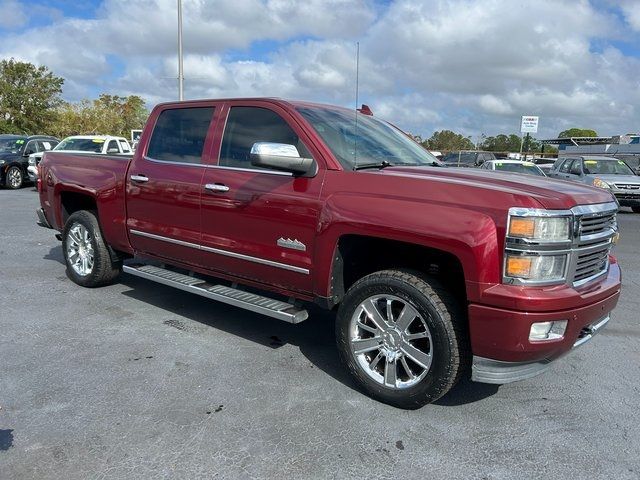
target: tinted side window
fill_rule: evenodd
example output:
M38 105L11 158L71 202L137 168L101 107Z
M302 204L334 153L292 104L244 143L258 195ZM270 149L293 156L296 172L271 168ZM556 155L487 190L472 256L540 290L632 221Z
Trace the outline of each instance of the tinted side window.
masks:
M569 173L571 165L573 161L573 159L568 159L564 161L564 163L560 166L559 171L559 172L564 173Z
M25 153L29 152L32 153L38 152L40 151L38 147L38 142L34 140L27 143L24 150Z
M582 160L578 159L576 159L572 165L570 172L571 174L576 175L581 175L582 173Z
M265 108L253 107L232 107L228 116L221 147L219 165L246 168L260 168L251 165L250 152L254 142L267 142L288 144L296 147L301 157L310 158L310 153L297 135L284 119L274 112Z
M189 163L201 163L203 148L212 118L214 107L197 107L195 108L184 108L165 110L160 113L152 134L147 152L148 157L159 160Z

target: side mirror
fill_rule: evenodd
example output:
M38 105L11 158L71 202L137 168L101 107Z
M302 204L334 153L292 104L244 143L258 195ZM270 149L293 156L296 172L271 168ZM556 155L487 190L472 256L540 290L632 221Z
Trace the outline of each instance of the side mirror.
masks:
M29 157L31 154L36 153L34 149L28 148L30 149L25 150L23 154L23 157Z
M262 142L258 142L253 144L250 155L252 165L259 167L268 168L290 172L296 175L302 175L311 176L315 175L317 168L313 158L301 158L298 151L294 145L278 143Z

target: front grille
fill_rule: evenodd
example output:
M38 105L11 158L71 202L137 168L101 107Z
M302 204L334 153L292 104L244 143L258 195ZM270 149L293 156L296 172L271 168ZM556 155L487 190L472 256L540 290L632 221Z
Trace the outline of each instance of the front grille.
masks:
M615 188L625 190L640 190L640 184L628 184L614 183Z
M600 212L591 212L578 215L578 248L574 250L573 255L574 268L572 281L574 286L583 284L599 276L608 270L609 263L608 258L612 245L612 238L617 230L617 210Z
M640 193L633 194L629 193L615 193L615 197L618 199L622 199L624 200L628 199L632 200L636 199L640 199Z
M583 254L577 254L576 267L574 278L574 282L578 282L595 276L605 271L608 265L608 255L611 247L608 245L595 251Z
M583 216L580 220L580 236L593 235L608 231L611 229L616 227L616 213L615 212L604 215L598 216Z

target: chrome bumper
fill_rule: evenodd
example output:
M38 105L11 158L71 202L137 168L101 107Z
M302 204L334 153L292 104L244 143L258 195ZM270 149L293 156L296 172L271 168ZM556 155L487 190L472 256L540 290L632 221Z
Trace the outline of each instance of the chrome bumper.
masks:
M530 362L508 362L490 359L473 355L472 370L472 381L483 383L498 384L505 384L530 378L538 375L544 372L552 362L552 360L546 359ZM610 314L600 320L583 328L572 348L568 353L592 339L610 320Z

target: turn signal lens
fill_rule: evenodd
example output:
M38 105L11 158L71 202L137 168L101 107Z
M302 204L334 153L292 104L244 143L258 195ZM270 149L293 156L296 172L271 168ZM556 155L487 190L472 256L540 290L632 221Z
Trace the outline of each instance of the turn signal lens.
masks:
M531 270L532 262L532 257L525 257L509 256L507 259L506 276L513 277L525 278L529 278Z
M517 255L507 254L505 268L505 276L512 278L531 281L546 282L564 281L565 277L567 255Z
M515 217L511 219L509 230L509 236L523 238L533 238L535 231L535 219L532 217L526 218L528 217L520 218Z

